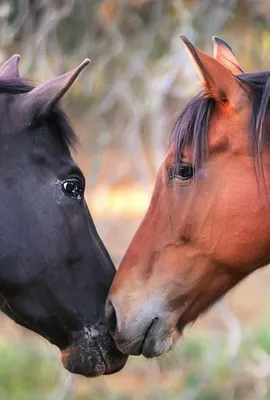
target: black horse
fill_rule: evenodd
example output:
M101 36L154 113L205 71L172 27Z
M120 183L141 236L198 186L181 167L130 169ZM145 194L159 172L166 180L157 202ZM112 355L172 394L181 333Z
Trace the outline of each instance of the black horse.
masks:
M71 157L70 148L75 145L76 137L65 115L59 107L59 102L79 74L90 61L86 59L77 69L49 81L42 85L35 87L20 78L18 70L19 56L15 55L0 69L0 191L1 195L0 210L0 289L2 310L16 322L43 336L60 349L63 364L69 371L87 376L95 376L117 372L124 366L127 358L118 351L103 322L104 305L109 288L115 274L115 268L97 232L84 199L85 180L82 173Z

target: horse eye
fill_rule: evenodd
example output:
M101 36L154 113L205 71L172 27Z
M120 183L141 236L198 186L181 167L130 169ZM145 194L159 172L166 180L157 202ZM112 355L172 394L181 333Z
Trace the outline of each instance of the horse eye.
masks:
M174 167L170 169L169 174L169 179L175 179L175 178L179 179L183 181L189 180L189 179L193 178L194 174L194 167L190 164L185 163L181 163L178 167Z
M65 194L69 196L78 197L76 198L81 199L83 192L82 184L81 183L79 179L75 178L72 178L67 180L62 183L62 189Z

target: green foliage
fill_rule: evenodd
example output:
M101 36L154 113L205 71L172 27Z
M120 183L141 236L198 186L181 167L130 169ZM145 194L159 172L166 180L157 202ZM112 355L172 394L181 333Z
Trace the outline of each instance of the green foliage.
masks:
M257 345L270 355L270 323L266 323L259 327L259 328L255 333L255 340Z
M196 338L192 336L186 336L182 344L182 348L180 348L181 356L185 359L183 360L192 361L197 360L202 358L205 354L207 350L208 345L206 341L201 338Z
M43 356L33 349L24 347L20 347L10 342L0 341L0 400L32 400L41 399L41 395L45 395L51 393L53 389L57 386L59 378L59 366L55 365L52 359Z
M160 373L154 372L155 364L135 358L131 358L128 367L112 378L103 377L89 380L78 377L73 377L75 384L65 395L66 375L55 359L30 347L25 347L23 341L21 346L15 345L10 341L5 340L0 341L0 400L133 400L184 400L188 399L201 400L255 400L257 393L258 377L252 373L248 372L247 366L258 367L259 361L254 360L254 349L269 352L270 323L263 323L256 329L243 335L242 342L236 354L232 357L228 354L224 341L213 341L210 333L204 337L190 333L181 343L171 358L167 355L166 362L166 368ZM269 390L266 386L265 396L259 398L267 400L269 395ZM125 383L127 379L130 383L132 390ZM262 388L265 380L260 378ZM172 360L178 359L177 366ZM63 395L59 397L61 390Z

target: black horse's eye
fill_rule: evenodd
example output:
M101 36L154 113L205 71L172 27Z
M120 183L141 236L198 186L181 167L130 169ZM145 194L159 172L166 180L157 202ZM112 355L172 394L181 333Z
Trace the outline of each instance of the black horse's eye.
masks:
M181 180L182 181L186 181L192 179L194 175L194 168L191 164L185 163L181 163L180 165L176 167L172 167L169 171L169 179L173 179L176 178Z
M81 199L83 194L83 189L82 184L79 179L75 178L72 178L67 180L62 183L62 189L65 194L69 196L78 197L76 198Z

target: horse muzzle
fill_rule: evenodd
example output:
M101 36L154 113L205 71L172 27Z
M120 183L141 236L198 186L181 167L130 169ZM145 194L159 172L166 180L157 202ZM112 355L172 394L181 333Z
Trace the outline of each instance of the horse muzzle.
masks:
M128 357L120 352L116 346L113 339L104 325L103 324L88 327L84 327L83 331L73 334L71 344L66 348L61 351L61 360L63 365L69 372L82 375L88 377L94 377L116 373L122 369L126 363Z
M106 321L110 332L113 337L118 348L123 353L129 355L141 355L141 354L147 358L153 358L167 352L173 347L179 336L179 334L173 325L169 324L168 321L167 314L159 309L160 301L159 299L153 299L140 308L136 315L122 315L114 304L112 298L107 301L105 312L106 314Z

